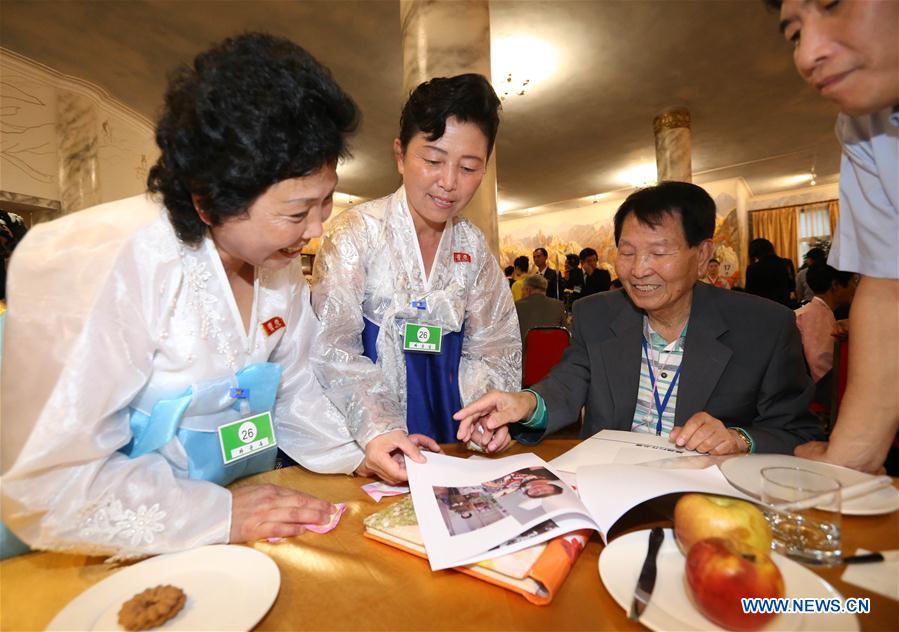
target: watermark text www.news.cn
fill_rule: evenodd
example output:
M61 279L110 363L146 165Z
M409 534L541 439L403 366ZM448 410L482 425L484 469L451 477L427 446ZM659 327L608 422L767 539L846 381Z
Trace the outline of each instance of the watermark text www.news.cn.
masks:
M811 613L834 614L842 613L865 614L870 613L870 598L849 598L844 600L836 598L741 598L741 604L744 613L774 613L778 614L799 613Z

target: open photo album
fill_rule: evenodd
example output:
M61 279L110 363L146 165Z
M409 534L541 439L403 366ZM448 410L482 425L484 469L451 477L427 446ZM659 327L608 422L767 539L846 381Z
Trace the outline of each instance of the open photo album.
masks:
M438 454L427 454L427 463L421 464L406 460L411 495L418 524L431 568L437 570L470 564L513 553L570 532L586 529L597 531L604 542L613 524L632 508L648 500L669 494L692 491L746 498L750 498L730 484L717 466L704 457L682 456L668 460L662 468L658 462L644 464L610 463L578 466L574 474L560 470L533 454L521 454L499 459L461 459Z

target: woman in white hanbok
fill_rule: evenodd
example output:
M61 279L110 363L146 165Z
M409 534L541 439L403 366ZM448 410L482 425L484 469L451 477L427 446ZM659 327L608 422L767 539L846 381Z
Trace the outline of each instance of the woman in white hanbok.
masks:
M327 395L346 416L352 436L366 449L366 466L388 481L404 480L403 452L420 462L419 447L438 448L413 432L444 442L457 440L453 413L491 388L510 389L520 384L521 346L516 313L507 282L481 231L460 215L480 186L498 129L499 100L484 76L470 74L424 82L412 93L402 112L400 137L394 143L395 159L404 184L392 195L352 208L336 218L325 236L315 261L312 301L323 328L313 347L313 363ZM479 446L493 453L509 445L505 428L494 436L487 432L473 437Z
M200 545L296 535L330 517L331 504L294 490L267 485L249 485L230 491L223 486L234 479L273 468L278 447L302 465L318 472L353 472L364 456L316 381L308 361L309 346L318 329L298 259L302 245L321 234L337 181L335 166L358 119L357 108L319 63L289 40L247 33L212 48L172 79L156 133L162 156L149 174L150 194L103 205L33 228L12 260L2 388L3 446L2 508L4 524L33 548L125 557L174 551Z

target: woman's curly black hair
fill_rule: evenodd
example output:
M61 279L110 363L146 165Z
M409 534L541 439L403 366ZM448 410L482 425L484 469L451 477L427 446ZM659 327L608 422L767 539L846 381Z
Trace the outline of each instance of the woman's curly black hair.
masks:
M402 111L400 123L400 142L404 151L414 135L420 132L425 133L429 141L436 140L444 136L447 118L454 117L460 121L473 123L479 127L488 141L488 158L492 151L499 126L500 100L487 79L479 74L470 73L447 78L434 78L417 86L411 94Z
M303 49L288 40L261 33L248 33L226 40L197 56L192 67L181 67L171 76L155 137L162 154L148 174L148 191L161 194L178 237L185 243L197 244L206 233L206 225L200 220L191 198L195 195L212 224L219 225L224 219L245 213L254 200L274 184L286 179L304 176L349 154L346 136L357 128L360 116L354 101L338 86L328 70Z

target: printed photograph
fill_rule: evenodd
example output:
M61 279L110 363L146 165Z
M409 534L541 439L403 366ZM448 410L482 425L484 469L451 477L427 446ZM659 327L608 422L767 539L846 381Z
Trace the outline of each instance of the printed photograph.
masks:
M493 524L507 517L512 518L523 525L546 513L543 498L564 495L566 488L557 476L543 466L522 469L475 486L448 487L436 486L432 488L448 532L452 536L468 533Z

